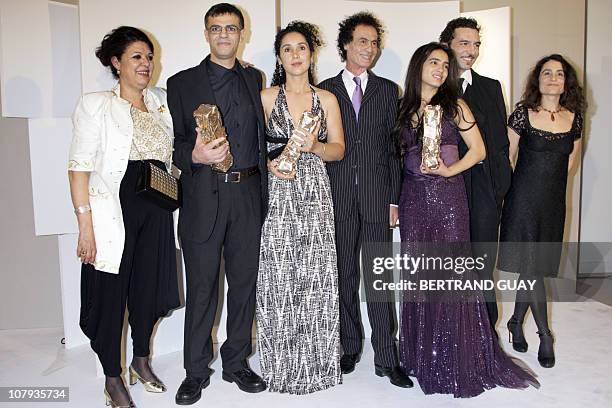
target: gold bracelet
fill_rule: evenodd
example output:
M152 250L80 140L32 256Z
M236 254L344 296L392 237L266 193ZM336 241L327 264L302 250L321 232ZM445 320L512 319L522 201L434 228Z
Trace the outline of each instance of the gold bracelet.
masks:
M91 211L91 208L89 204L81 206L79 206L74 209L75 214L83 214Z
M323 145L323 151L320 157L323 158L324 155L326 151L326 143L322 143Z

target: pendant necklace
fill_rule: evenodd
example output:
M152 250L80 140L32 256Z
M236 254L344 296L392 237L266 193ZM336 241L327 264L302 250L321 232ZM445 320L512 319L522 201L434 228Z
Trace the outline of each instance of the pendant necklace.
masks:
M541 106L539 108L549 113L550 113L550 117L551 121L555 122L555 114L560 112L565 109L564 108L560 106L557 110L549 110Z

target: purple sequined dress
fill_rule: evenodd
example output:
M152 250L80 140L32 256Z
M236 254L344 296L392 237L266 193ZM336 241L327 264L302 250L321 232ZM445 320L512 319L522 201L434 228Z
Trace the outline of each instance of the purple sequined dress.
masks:
M481 291L448 291L442 294L420 291L404 291L401 310L400 347L401 368L408 374L416 377L424 394L452 394L456 397L472 397L496 386L522 388L539 385L533 376L518 365L502 351L490 327L486 306ZM407 147L404 159L404 176L399 208L401 240L405 251L417 244L428 243L450 243L456 256L458 251L469 252L469 217L466 193L462 175L447 178L431 175L425 175L420 172L421 152L413 129L405 129L402 135ZM441 156L447 166L458 160L459 133L446 119L442 124ZM470 279L470 273L457 274L453 270L454 279ZM441 276L433 272L432 276L437 279Z

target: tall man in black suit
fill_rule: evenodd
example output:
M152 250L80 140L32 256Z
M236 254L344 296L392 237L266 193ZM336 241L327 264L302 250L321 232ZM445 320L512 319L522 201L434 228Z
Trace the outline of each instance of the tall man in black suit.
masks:
M205 36L212 52L199 65L178 73L168 79L168 101L174 125L175 139L174 163L180 168L184 195L179 221L179 232L185 260L187 288L184 339L184 365L187 375L176 393L176 403L182 405L194 404L200 397L202 389L209 384L210 370L208 366L213 357L213 341L211 335L218 302L220 257L223 248L226 277L228 283L227 306L227 338L220 350L223 368L222 379L236 383L241 390L248 392L260 392L266 388L264 381L248 367L247 360L252 351L251 331L255 307L255 289L258 266L260 231L267 201L266 155L263 112L259 93L262 87L262 77L256 69L242 67L236 57L238 47L243 38L244 18L239 9L227 3L221 3L211 7L205 16ZM229 148L222 138L205 144L197 131L193 113L200 104L216 104L220 109L234 163L227 173L216 172L210 164L222 162Z
M368 71L377 56L382 33L382 25L372 14L361 12L346 18L340 24L337 46L342 60L346 62L345 68L336 76L324 81L318 86L335 94L340 105L346 145L345 155L343 161L327 163L335 212L339 281L341 337L344 354L341 359L341 369L344 374L352 372L362 351L363 333L360 312L359 288L360 284L360 251L367 248L364 244L375 242L390 242L390 227L397 223L401 176L400 160L394 153L391 131L395 124L399 94L397 85ZM380 376L387 376L394 385L407 388L412 386L412 382L399 368L395 338L396 323L394 302L390 297L384 302L373 289L372 258L367 252L364 256L364 286L366 290L368 316L372 329L372 343L375 355L375 373Z
M498 231L503 200L510 186L512 173L509 157L509 145L506 122L506 110L500 83L496 80L482 76L475 72L472 67L479 55L479 48L481 43L478 23L475 19L461 17L450 21L440 36L440 41L449 45L453 51L459 63L461 89L464 99L473 113L485 144L487 158L464 173L470 213L470 231L475 256L486 256L485 268L479 272L481 279L493 279L497 251ZM495 290L485 292L489 319L494 332L498 317ZM467 148L462 141L459 146L460 155L465 154Z

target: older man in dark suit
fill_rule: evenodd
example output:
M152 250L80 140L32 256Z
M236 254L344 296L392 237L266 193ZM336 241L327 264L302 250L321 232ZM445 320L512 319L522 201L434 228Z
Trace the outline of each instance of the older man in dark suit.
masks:
M318 86L335 94L340 105L346 145L345 155L343 161L327 163L334 204L338 257L341 339L344 354L341 359L341 369L344 374L352 372L362 351L363 335L359 301L360 270L359 253L364 248L364 282L369 320L372 328L372 343L375 355L375 373L380 376L387 376L394 385L407 388L413 386L412 382L399 368L396 345L394 335L396 327L395 308L392 296L382 299L374 292L371 255L364 244L390 241L390 226L395 226L397 220L401 170L399 157L395 155L391 133L395 123L399 93L397 85L368 71L378 55L383 26L372 14L363 12L348 17L339 24L338 49L342 60L346 62L345 68L336 76L324 81Z
M262 87L262 77L256 69L242 67L235 55L243 37L244 19L242 13L233 5L222 3L212 6L205 15L206 38L212 52L197 66L178 73L168 80L168 101L174 125L175 137L174 163L180 168L184 194L183 207L180 212L179 231L185 260L187 293L186 300L184 344L184 365L187 375L176 395L176 403L182 405L194 404L200 397L202 389L208 385L211 371L208 366L213 357L213 345L211 333L217 309L219 268L222 248L224 254L226 278L228 282L227 309L227 338L220 350L224 380L236 383L241 390L248 392L260 392L266 388L264 381L248 367L247 360L252 351L251 331L255 307L255 289L258 267L260 232L267 201L266 155L263 111L259 94ZM203 103L217 105L221 113L234 161L233 166L225 173L215 171L210 165L223 161L229 148L222 138L206 144L197 133L193 112Z
M460 67L460 80L462 96L474 115L486 147L486 159L468 170L464 174L470 212L470 232L475 256L486 256L485 268L479 272L482 279L493 279L497 251L498 231L503 200L510 186L512 172L509 157L509 143L506 124L507 116L500 81L479 75L471 68L479 55L479 49L481 42L478 23L475 19L461 17L450 21L440 36L440 42L448 44L453 51ZM498 317L495 290L485 291L485 296L490 323L494 331ZM462 141L459 146L460 155L465 154L466 146Z

